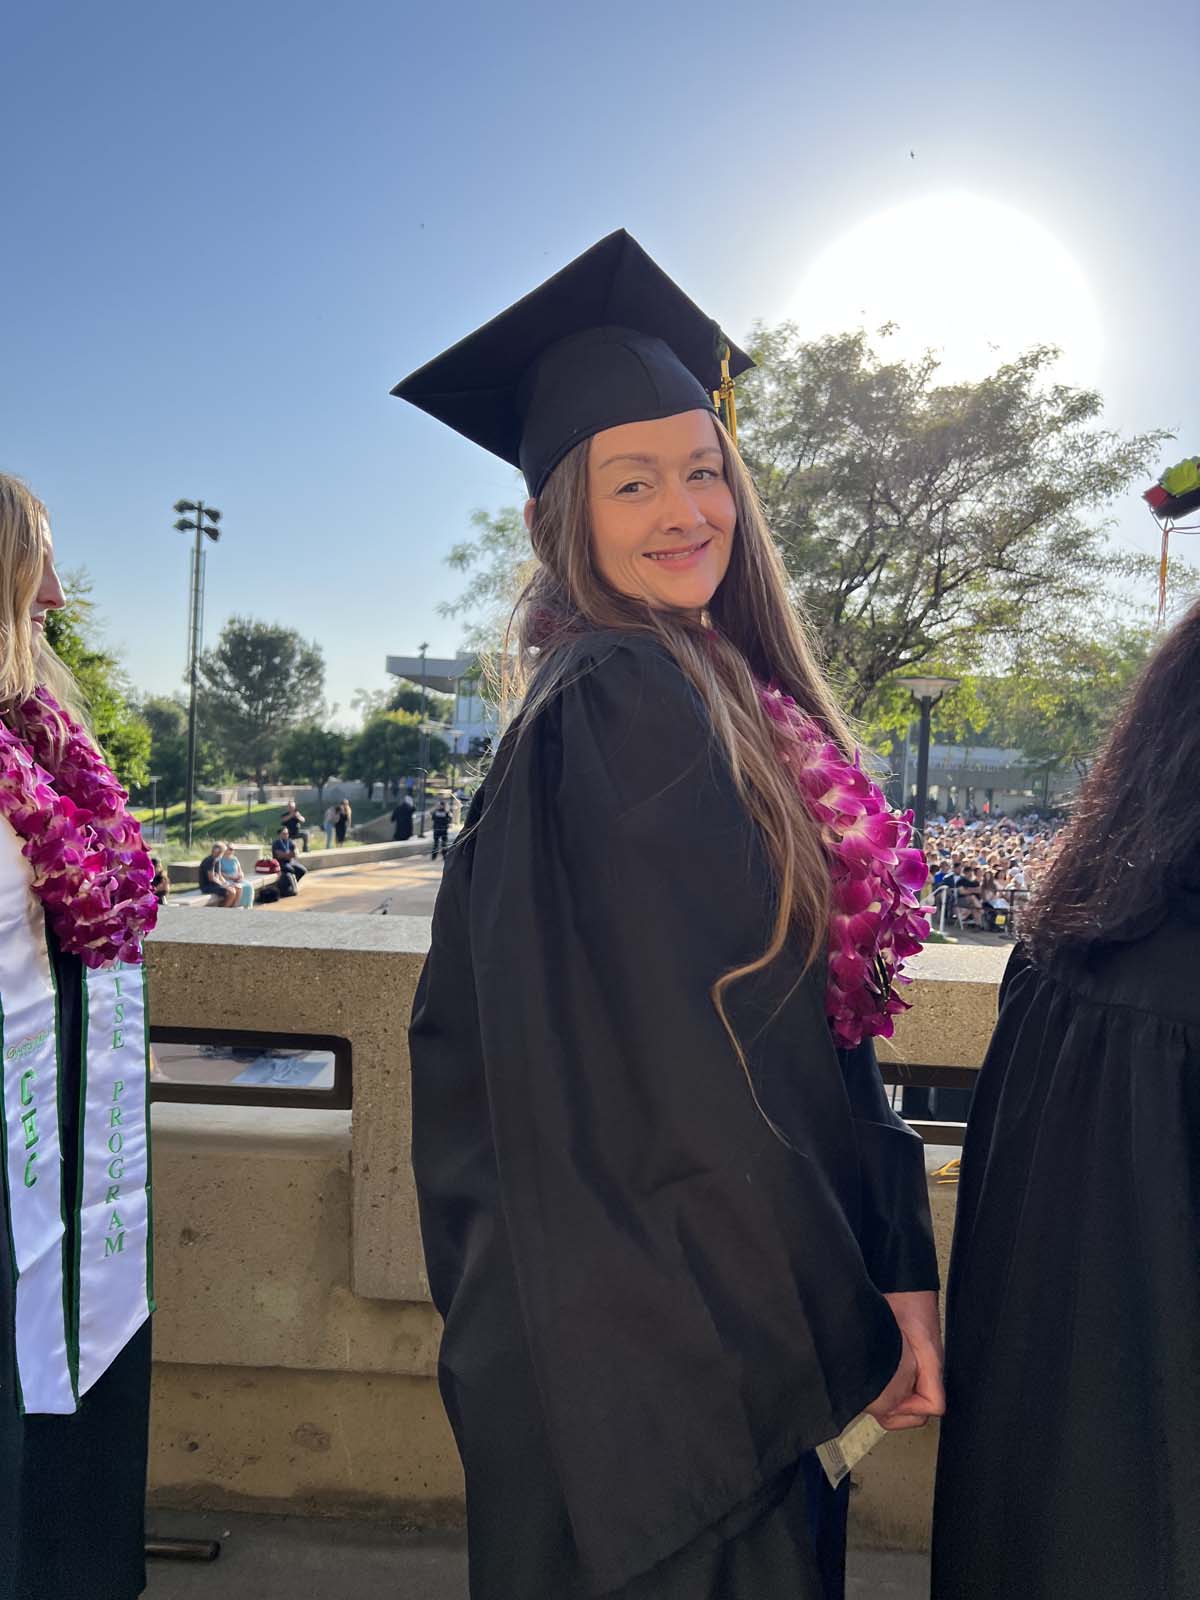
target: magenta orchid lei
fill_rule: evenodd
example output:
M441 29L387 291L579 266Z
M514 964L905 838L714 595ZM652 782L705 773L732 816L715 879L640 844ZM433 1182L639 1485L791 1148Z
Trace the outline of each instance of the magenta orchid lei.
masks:
M34 868L33 891L46 908L50 924L64 949L79 956L88 967L97 968L114 959L136 964L142 962L142 937L156 925L157 901L151 889L154 868L144 849L139 825L126 809L127 795L81 728L72 722L43 688L20 707L19 721L26 733L22 739L0 724L0 811L23 841L22 852ZM52 716L60 718L69 732L62 753L55 759Z
M910 846L912 813L897 814L861 766L857 751L852 763L790 697L775 687L761 689L763 707L783 736L784 759L799 792L822 831L830 859L832 886L826 1007L831 1032L838 1047L854 1047L867 1037L892 1037L894 1015L909 1008L896 987L911 981L902 974L904 959L918 953L929 932L928 918L916 899L928 873L922 850Z

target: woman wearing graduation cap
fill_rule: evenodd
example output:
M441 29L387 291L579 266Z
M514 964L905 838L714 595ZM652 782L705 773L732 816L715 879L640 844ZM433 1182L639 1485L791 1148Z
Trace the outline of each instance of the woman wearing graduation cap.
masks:
M913 896L924 866L854 758L852 741L789 605L784 571L713 393L751 364L625 233L617 233L394 391L524 470L537 571L520 608L521 705L449 860L412 1025L414 1157L430 1286L445 1323L439 1378L466 1472L472 1600L561 1600L606 1595L662 1600L839 1594L846 1495L825 1489L811 1452L867 1408L888 1428L918 1426L941 1406L935 1275L921 1142L889 1111L869 1039L890 1031L899 965L925 931Z
M147 1063L141 941L155 923L154 869L119 783L70 711L75 686L45 639L47 615L64 605L45 508L21 482L0 473L0 1061L4 1070L0 1122L0 1218L6 1238L0 1284L0 1600L132 1600L144 1588L143 1528L150 1373L151 1272Z
M976 1092L963 1155L947 1316L949 1411L940 1444L933 1542L935 1600L1183 1600L1200 1595L1200 806L1200 604L1196 604L1161 644L1131 694L1080 792L1072 819L1026 913L1002 988L1000 1016Z

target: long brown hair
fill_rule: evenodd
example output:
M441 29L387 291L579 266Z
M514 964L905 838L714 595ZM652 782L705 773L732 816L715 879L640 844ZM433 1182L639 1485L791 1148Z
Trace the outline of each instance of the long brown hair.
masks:
M654 637L670 652L700 697L768 858L776 890L769 943L758 958L717 978L713 1000L744 1064L744 1057L727 1019L723 998L730 984L768 968L791 937L799 937L807 966L824 951L828 925L831 877L824 845L781 762L777 730L759 702L758 683L774 682L797 702L848 756L853 751L853 738L817 663L816 649L791 597L780 555L767 527L750 476L725 429L714 418L737 516L728 570L707 611L712 627L690 613L658 609L612 588L595 564L588 501L588 440L576 445L552 473L534 507L530 540L539 565L519 600L503 653L503 705L519 705L519 719L525 727L562 685L571 643L592 630L620 629Z
M1200 869L1200 805L1196 793L1200 774L1200 605L1197 601L1165 637L1134 684L1081 790L1070 822L1023 919L1022 938L1037 960L1045 963L1059 953L1080 952L1092 945L1147 932L1166 911L1172 885L1185 873Z
M36 643L30 613L42 578L49 518L45 506L19 478L0 472L0 717L15 733L22 733L20 708L38 686L45 686L77 722L84 720L74 679L44 637ZM56 742L61 746L68 731L63 723Z

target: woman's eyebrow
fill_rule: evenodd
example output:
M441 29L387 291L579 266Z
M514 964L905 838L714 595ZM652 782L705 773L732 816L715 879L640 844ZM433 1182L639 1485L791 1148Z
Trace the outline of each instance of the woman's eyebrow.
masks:
M656 455L645 454L621 453L601 462L598 471L620 462L629 462L641 465L656 465L659 459ZM718 446L713 445L698 448L690 453L688 460L696 460L706 456L720 456L721 452Z
M658 458L654 455L623 453L609 458L600 464L601 470L619 462L630 462L645 465L655 464Z

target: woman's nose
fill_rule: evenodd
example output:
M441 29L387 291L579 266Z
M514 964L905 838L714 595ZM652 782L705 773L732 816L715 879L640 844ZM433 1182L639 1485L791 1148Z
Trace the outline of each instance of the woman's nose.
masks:
M38 605L47 610L56 610L65 607L66 597L53 562L47 560L44 564L41 580L36 598Z
M704 524L706 519L702 508L686 484L676 484L668 493L668 498L664 506L664 520L668 526L691 532Z

